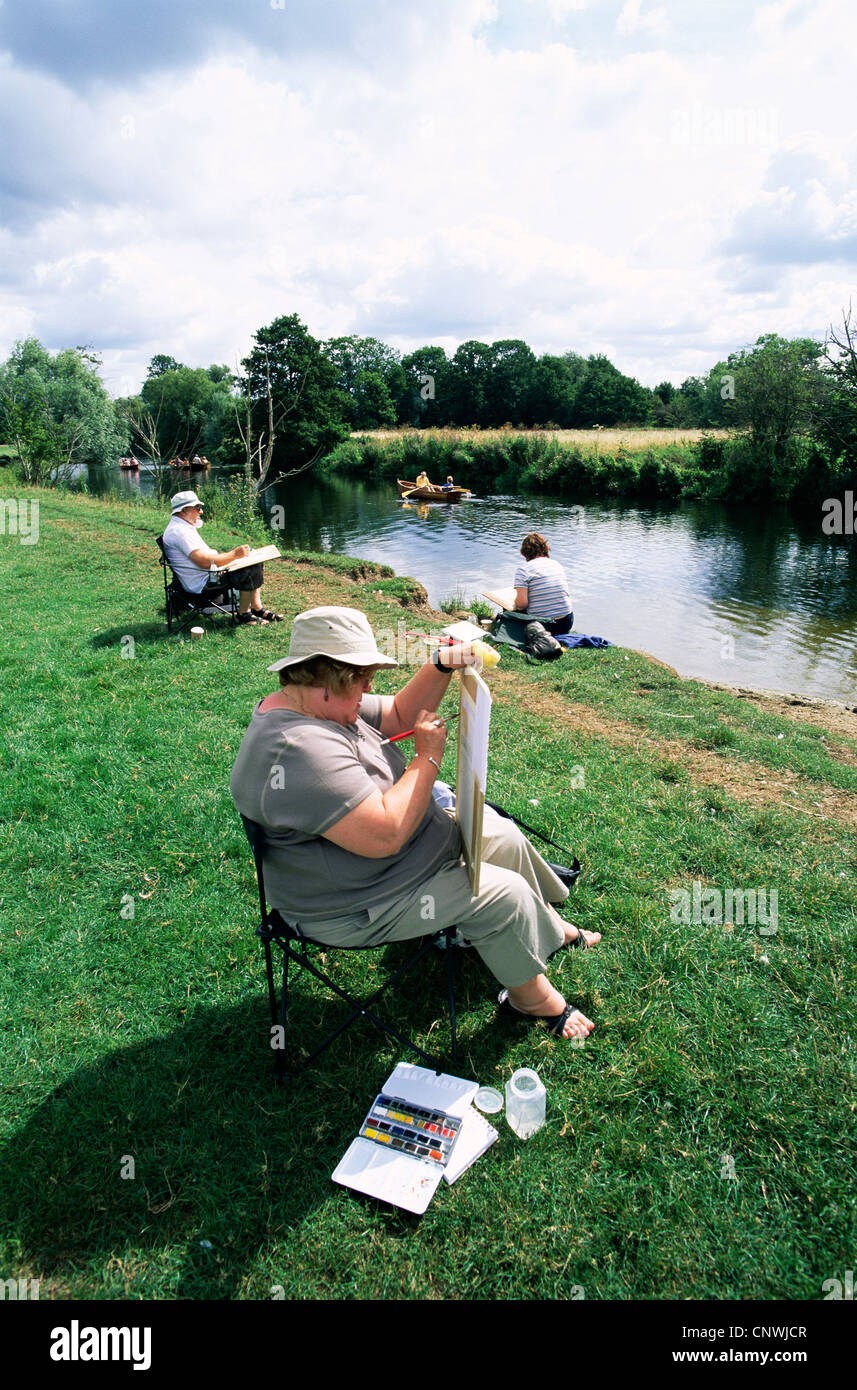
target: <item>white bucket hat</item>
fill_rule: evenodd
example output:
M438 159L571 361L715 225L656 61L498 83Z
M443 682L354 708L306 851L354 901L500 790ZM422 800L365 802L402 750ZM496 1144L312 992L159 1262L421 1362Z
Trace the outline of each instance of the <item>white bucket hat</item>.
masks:
M174 515L187 507L194 506L204 506L201 500L194 491L189 490L179 492L172 497L171 502L171 513Z
M330 606L316 608L297 615L292 628L288 656L267 667L269 672L276 672L318 656L357 666L397 667L399 663L379 652L368 620L362 612L350 608Z

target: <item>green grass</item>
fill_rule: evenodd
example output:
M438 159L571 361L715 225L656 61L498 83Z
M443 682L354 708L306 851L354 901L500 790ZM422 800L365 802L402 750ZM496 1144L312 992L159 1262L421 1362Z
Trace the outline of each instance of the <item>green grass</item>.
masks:
M488 794L578 853L585 870L574 898L575 920L605 933L598 950L558 956L551 975L598 1023L582 1050L495 1015L493 982L471 951L456 960L462 1074L501 1087L516 1065L535 1065L548 1087L548 1124L528 1143L519 1142L501 1119L499 1143L418 1219L336 1188L329 1176L399 1052L368 1025L356 1027L287 1090L274 1089L250 857L228 793L229 771L254 702L274 684L264 666L287 649L288 624L250 631L212 630L197 644L166 636L153 538L165 518L145 507L41 491L40 542L29 548L0 536L0 564L12 602L0 636L7 674L0 696L2 1091L0 1095L0 1275L40 1277L42 1298L268 1298L278 1284L290 1298L559 1299L581 1284L588 1299L812 1298L854 1262L855 895L855 836L841 818L809 819L795 807L756 805L698 780L693 759L701 755L751 784L760 767L799 773L800 795L851 796L855 771L814 726L797 725L667 672L622 649L573 653L560 665L528 666L504 651L492 733ZM265 598L289 616L320 601L364 607L375 627L394 627L421 586L347 557L294 555L269 569ZM704 885L778 888L780 930L772 937L750 927L673 923L670 890ZM443 959L406 984L392 1015L430 1049L445 1044ZM290 1040L308 1047L342 1012L304 977L294 989ZM368 985L404 948L334 961L356 987ZM611 737L619 720L640 732L637 741ZM580 707L601 718L602 731L586 733ZM238 538L212 524L205 534L216 545ZM380 677L377 688L395 690L400 673ZM120 1177L126 1155L135 1158L135 1178ZM443 770L454 779L452 743Z

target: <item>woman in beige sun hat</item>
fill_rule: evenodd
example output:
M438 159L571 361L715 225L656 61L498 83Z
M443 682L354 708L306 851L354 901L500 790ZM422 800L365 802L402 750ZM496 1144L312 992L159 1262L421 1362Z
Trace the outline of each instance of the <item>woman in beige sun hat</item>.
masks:
M569 890L510 821L485 808L480 892L473 896L455 820L432 796L445 750L447 728L436 714L455 668L477 660L467 643L433 654L394 697L369 694L375 671L399 665L379 651L366 616L351 608L321 607L296 616L287 656L267 668L279 675L280 687L257 704L234 765L230 788L238 811L265 828L264 872L269 900L289 921L298 922L308 936L332 946L371 946L432 934L455 924L504 988L499 1002L522 1018L543 1019L552 1032L568 1038L586 1036L595 1025L567 1003L544 974L548 957L565 944L592 945L601 938L565 922L552 904L564 902ZM388 738L413 728L414 750L410 762Z

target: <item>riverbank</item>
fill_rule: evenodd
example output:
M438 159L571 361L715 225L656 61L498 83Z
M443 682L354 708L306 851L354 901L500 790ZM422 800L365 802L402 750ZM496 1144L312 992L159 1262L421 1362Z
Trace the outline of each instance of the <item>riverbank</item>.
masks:
M499 1121L500 1142L451 1189L442 1188L421 1223L333 1187L329 1177L398 1053L369 1026L352 1030L285 1094L273 1089L252 869L228 790L229 771L254 702L274 684L264 668L287 649L290 620L304 608L331 602L363 608L377 632L442 624L421 603L421 585L346 556L295 554L268 567L265 597L288 621L262 630L213 629L194 644L166 634L155 540L165 517L148 507L17 488L40 505L38 543L0 536L0 565L8 591L24 595L0 631L0 648L15 679L2 688L3 918L4 1093L0 1099L0 1255L7 1276L40 1278L42 1298L268 1298L275 1284L290 1298L502 1299L607 1298L817 1298L853 1255L855 964L857 738L690 680L623 648L574 652L553 665L529 666L506 651L490 680L494 701L488 794L577 854L584 866L572 917L605 935L596 951L559 956L551 974L598 1025L585 1049L567 1048L538 1029L497 1018L491 980L471 951L456 960L462 1073L501 1087L516 1065L534 1065L548 1086L548 1124L524 1145ZM430 1050L445 1045L443 962L439 959L397 999L392 1015ZM293 987L294 1039L305 1044L340 1017L339 1007L301 981ZM765 891L756 922L725 920L726 893ZM361 986L375 974L372 956L334 962ZM205 529L213 545L241 538L220 522ZM134 1180L118 1180L127 1155L135 1160ZM392 672L376 688L394 691L403 675ZM451 738L443 773L455 778Z
M479 493L552 493L577 499L606 497L632 501L675 501L679 499L818 505L850 484L847 466L830 463L821 447L808 437L792 438L784 455L775 457L745 432L718 430L580 430L464 429L452 427L371 432L352 436L335 447L322 463L323 470L352 477L413 479L424 470L434 482L452 475L457 484Z

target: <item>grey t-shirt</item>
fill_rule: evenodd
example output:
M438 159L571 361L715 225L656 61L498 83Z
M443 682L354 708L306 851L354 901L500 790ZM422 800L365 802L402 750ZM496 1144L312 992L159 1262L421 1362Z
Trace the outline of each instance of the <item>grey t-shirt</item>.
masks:
M460 834L454 820L432 801L414 835L397 854L382 858L365 857L346 850L323 838L323 833L376 790L386 791L400 778L408 763L395 745L380 746L381 697L365 695L355 724L345 726L276 707L262 714L256 707L236 758L230 784L235 805L242 814L266 827L266 848L263 863L268 900L289 919L308 922L350 917L369 908L377 910L416 887L446 862L456 860L461 854Z

